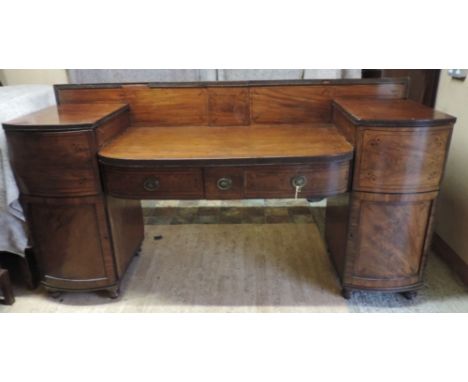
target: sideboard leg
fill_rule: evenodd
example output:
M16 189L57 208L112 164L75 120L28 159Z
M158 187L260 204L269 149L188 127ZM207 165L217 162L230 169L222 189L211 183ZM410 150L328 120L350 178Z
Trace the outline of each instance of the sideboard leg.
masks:
M412 300L416 297L418 292L413 290L414 291L409 291L401 292L401 295L408 300Z
M6 305L12 305L15 301L15 299L12 288L8 271L4 269L0 269L0 289L2 290L3 296L3 303Z
M342 297L347 300L351 299L352 293L352 291L346 288L343 288L341 292Z
M112 287L108 289L108 293L110 298L113 299L117 299L119 297L120 293L120 288L117 284L117 286Z
M51 290L52 291L48 291L49 296L54 299L58 299L62 296L62 292L61 291Z

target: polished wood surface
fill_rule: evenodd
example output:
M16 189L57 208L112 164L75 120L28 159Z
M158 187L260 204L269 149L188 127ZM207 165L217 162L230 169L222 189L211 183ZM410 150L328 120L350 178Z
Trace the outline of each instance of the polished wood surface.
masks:
M374 126L427 126L446 125L456 122L454 117L411 100L404 99L396 100L388 100L365 98L339 98L334 100L334 105L339 109L355 123L359 125Z
M39 269L42 275L42 282L45 286L67 289L91 289L113 285L116 281L116 273L114 269L110 236L107 224L105 211L102 199L98 196L75 198L50 198L28 197L23 196L22 201L29 224Z
M344 296L348 298L352 289L367 289L387 291L408 291L421 287L423 278L422 272L432 232L432 225L436 199L442 180L455 118L408 100L380 100L364 98L347 99L341 98L334 101L333 120L339 131L355 146L355 158L353 168L353 181L350 193L329 199L327 206L326 238L334 264L342 279Z
M121 277L130 259L142 241L143 225L140 205L134 201L124 203L106 198L101 187L101 176L97 159L98 149L126 130L130 124L128 109L125 105L66 105L49 108L16 120L7 125L6 132L10 159L21 194L21 200L27 219L31 238L42 284L49 290L85 290L110 289L115 297Z
M129 165L133 163L188 163L208 161L209 163L238 162L246 163L271 161L318 160L351 159L353 147L339 134L334 126L328 124L310 125L301 124L299 125L277 125L214 127L194 126L180 127L149 127L131 128L100 150L99 155L101 161L107 163L120 163L124 162Z
M420 284L428 247L431 240L432 228L432 221L437 193L403 194L380 194L355 192L351 197L350 227L347 260L343 277L344 285L348 287L390 289L406 288Z
M15 172L16 181L21 192L26 195L56 196L69 195L83 196L96 194L100 192L101 188L96 158L96 150L93 149L94 141L93 133L89 131L46 132L40 131L29 132L21 131L7 131L7 140L9 147L9 155L11 164Z
M354 189L362 191L383 192L421 192L438 190L441 184L445 161L452 130L452 126L443 126L430 129L425 128L359 128L357 148L356 167L354 177Z
M84 290L109 289L116 298L118 285L143 236L142 216L138 199L197 198L223 199L238 198L330 197L327 206L326 238L331 257L341 279L345 298L354 289L406 292L405 296L422 285L424 264L431 236L436 199L442 179L455 118L407 100L407 80L388 79L375 81L359 80L329 81L282 81L218 83L66 85L54 86L60 106L5 124L12 164L19 183L31 233L38 255L44 285L55 290Z
M169 168L136 168L125 166L117 166L107 165L102 167L102 170L106 192L110 195L117 197L133 199L202 199L204 195L202 168L173 167Z
M297 196L301 198L314 197L323 197L337 194L347 191L349 184L350 161L344 160L337 162L327 162L304 165L263 165L236 167L175 167L157 168L103 165L102 170L106 192L110 195L123 198L152 199L220 199L265 198L296 198L296 188L293 183L295 178L303 177L306 183L299 188ZM226 188L219 186L222 179L226 180L230 183Z
M52 106L9 121L3 124L4 130L19 130L23 129L28 130L43 130L48 127L52 130L57 130L62 128L71 129L81 129L87 127L94 127L117 114L124 112L128 107L124 104L82 104L68 105L64 105Z
M188 126L193 125L206 126L210 125L225 126L237 125L316 122L331 122L331 106L333 98L341 96L364 96L397 99L405 97L407 90L407 79L393 79L391 80L315 80L281 81L216 82L194 83L158 83L75 85L56 85L55 90L58 104L67 104L123 102L129 104L133 126L153 124L160 126Z
M113 247L113 251L117 276L120 280L124 275L126 270L134 255L140 251L144 236L144 230L142 210L139 200L133 200L114 198L107 195L106 200L107 213L110 231Z

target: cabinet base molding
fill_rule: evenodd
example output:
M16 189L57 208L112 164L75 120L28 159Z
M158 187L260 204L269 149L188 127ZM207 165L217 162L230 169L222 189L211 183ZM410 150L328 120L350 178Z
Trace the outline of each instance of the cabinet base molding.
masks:
M437 233L433 234L432 248L435 253L440 256L455 273L458 274L463 283L468 286L468 265L464 261Z

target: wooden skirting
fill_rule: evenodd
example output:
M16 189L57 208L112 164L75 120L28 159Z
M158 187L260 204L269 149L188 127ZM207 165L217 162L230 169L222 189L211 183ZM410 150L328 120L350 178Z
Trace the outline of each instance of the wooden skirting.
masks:
M458 274L465 285L468 285L468 265L464 261L437 233L434 233L432 243L432 249L448 264L450 268Z

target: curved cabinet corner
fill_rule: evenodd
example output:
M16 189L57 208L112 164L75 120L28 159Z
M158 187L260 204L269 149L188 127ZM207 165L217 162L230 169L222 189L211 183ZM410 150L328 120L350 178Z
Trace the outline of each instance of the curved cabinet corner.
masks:
M22 202L26 212L31 232L34 249L39 270L43 284L52 288L76 290L85 289L95 289L113 285L116 281L110 240L103 203L100 197L62 198L23 197Z

